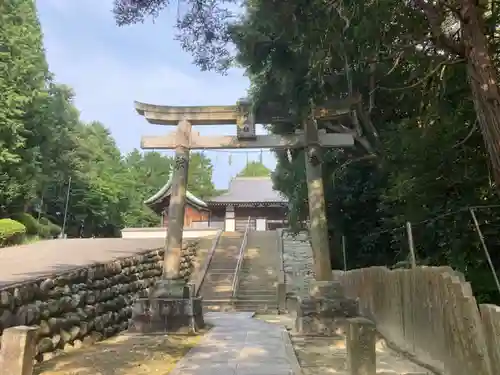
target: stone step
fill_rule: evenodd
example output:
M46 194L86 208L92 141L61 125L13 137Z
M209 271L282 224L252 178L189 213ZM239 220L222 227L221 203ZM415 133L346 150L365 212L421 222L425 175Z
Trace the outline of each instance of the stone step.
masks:
M238 231L225 231L220 235L225 238L235 237L242 238L244 234Z
M210 272L205 275L205 279L203 280L212 281L218 281L231 280L231 282L234 278L234 273L226 272Z
M260 273L250 272L252 273L246 273L242 271L240 271L240 276L241 278L249 281L266 280L273 281L277 281L278 279L277 275L271 275Z
M276 290L272 291L260 290L246 290L239 288L238 287L237 291L239 295L249 296L256 295L275 296L277 295L277 291Z
M226 264L230 264L236 266L237 262L237 259L235 258L230 258L224 257L222 256L217 259L215 259L215 255L214 257L210 263L210 267L212 267L214 265L222 264L222 265Z
M273 285L278 283L275 281L263 281L265 280L259 281L253 281L245 280L240 278L239 281L239 285L241 285L246 286L251 288L255 286L256 288L261 287L263 288L261 289L266 289L273 288Z
M245 289L240 287L238 288L238 292L239 294L250 295L254 294L261 295L276 295L277 292L275 288L263 289L258 288L252 289Z
M242 270L257 271L275 273L279 273L280 269L276 265L271 263L271 260L267 261L268 260L261 262L257 262L253 260L245 258L242 265Z
M205 281L203 285L201 286L207 291L211 291L216 289L225 290L232 289L232 282L230 281L219 281L215 282Z
M203 305L203 309L204 313L207 312L228 312L235 311L233 306L229 304L224 304L222 305Z
M241 282L248 283L254 283L258 284L260 283L264 284L273 283L278 281L278 279L273 277L263 277L265 276L260 277L255 275L242 275L240 272L240 278Z
M210 267L209 272L208 270L207 274L234 274L235 270L235 267L224 267L220 266L222 267Z
M240 305L238 304L233 308L237 311L243 311L260 313L264 313L275 314L279 311L277 306L273 306L255 305L251 304L245 305Z
M272 302L276 303L277 299L277 295L243 295L238 293L237 296L238 301L257 301L255 300L262 301Z
M227 291L232 290L232 283L230 282L206 282L202 285L203 291L202 289L203 293L202 295L204 295L208 293L215 292Z
M237 260L235 259L219 259L211 261L209 267L212 268L232 268L234 269L237 265Z
M233 282L232 278L221 279L220 277L218 278L211 278L207 276L204 280L202 287L215 287L219 286L223 287L232 286Z
M251 283L253 284L248 284L238 283L239 289L243 290L247 290L251 291L256 290L263 290L272 291L277 289L275 285L271 283L269 284L257 284Z
M225 251L219 251L221 252L216 251L213 256L212 259L212 261L226 261L237 262L238 258L238 253Z
M276 295L277 293L277 289L271 287L267 288L263 287L250 288L246 288L239 285L237 289L237 290L239 294L250 295L256 294L263 295Z
M230 291L228 292L215 292L207 293L204 295L202 295L203 301L209 301L226 300L230 299L232 296L232 292Z
M213 298L215 299L204 298L203 301L204 304L208 304L225 303L231 303L231 298Z
M239 302L243 303L247 303L250 301L253 303L257 303L255 304L262 303L269 304L270 301L274 301L273 303L277 304L276 303L278 302L275 300L270 300L265 298L263 299L251 299L253 300L240 299L237 295L236 301L234 302L239 303Z
M242 274L240 270L240 278L242 281L253 282L263 281L264 282L275 282L279 279L277 277L266 275L261 275L253 273L247 274L243 273Z
M261 280L267 282L273 282L278 280L278 277L270 275L265 274L247 273L242 273L240 270L240 278L245 281L256 282Z

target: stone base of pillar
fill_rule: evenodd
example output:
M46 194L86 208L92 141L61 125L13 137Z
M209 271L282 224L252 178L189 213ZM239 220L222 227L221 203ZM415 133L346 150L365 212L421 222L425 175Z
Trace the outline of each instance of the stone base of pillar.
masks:
M139 333L143 334L152 333L165 333L184 332L195 333L200 329L204 327L204 322L201 297L196 297L190 292L190 288L181 280L160 280L153 288L149 294L148 298L142 298L137 300L133 306L132 317L129 323L128 333Z
M332 336L337 335L339 330L343 329L347 318L355 317L359 316L357 301L350 299L344 297L342 285L338 282L326 281L328 282L316 282L312 287L310 291L310 296L303 298L298 296L295 311L295 333L302 335L315 335Z

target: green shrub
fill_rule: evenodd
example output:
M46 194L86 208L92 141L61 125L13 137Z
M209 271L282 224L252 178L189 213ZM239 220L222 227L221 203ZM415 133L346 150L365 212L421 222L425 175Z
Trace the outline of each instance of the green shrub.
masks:
M39 224L35 218L31 215L27 213L19 213L12 216L12 219L23 224L26 228L26 234L31 235L37 235L38 233L39 228Z
M48 218L44 217L40 217L39 222L39 223L43 225L47 225L51 224L51 222Z
M24 241L27 230L25 225L15 220L9 219L0 219L0 247L3 247L22 243Z
M51 221L44 217L43 216L40 220L39 229L38 233L40 237L45 238L53 238L60 234L61 231L61 227L51 222Z

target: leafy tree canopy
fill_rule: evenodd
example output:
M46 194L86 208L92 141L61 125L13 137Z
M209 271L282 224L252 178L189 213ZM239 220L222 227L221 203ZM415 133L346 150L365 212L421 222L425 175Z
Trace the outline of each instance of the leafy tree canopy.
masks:
M265 177L270 176L271 172L271 170L267 168L264 164L258 161L251 161L244 167L242 171L238 173L237 177Z

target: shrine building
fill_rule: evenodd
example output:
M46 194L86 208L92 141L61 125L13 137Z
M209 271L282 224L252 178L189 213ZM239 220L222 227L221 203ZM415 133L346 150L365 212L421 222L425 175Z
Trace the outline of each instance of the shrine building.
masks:
M186 193L186 205L184 227L196 229L215 228L220 228L226 231L243 231L250 219L250 228L258 231L273 230L277 228L287 227L287 219L288 201L273 189L273 184L270 177L236 177L230 182L228 191L221 195L203 201L189 192ZM149 207L162 217L162 226L168 226L168 212L172 183L170 179L157 193L144 202Z

